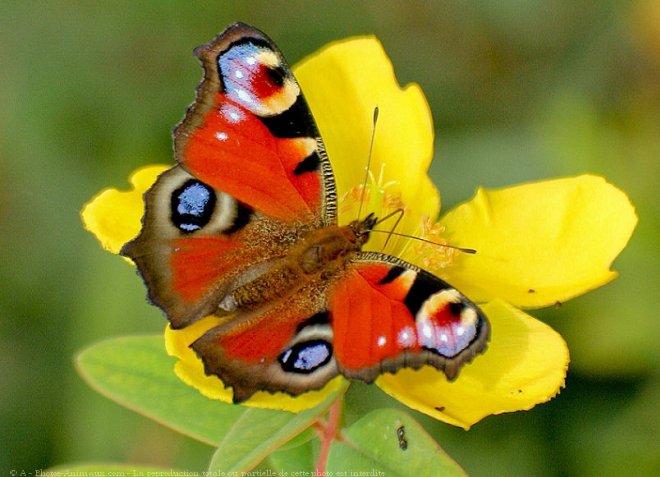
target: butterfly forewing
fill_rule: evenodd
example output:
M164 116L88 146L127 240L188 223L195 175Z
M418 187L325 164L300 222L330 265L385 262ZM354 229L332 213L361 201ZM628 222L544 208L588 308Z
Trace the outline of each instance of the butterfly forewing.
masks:
M197 100L188 110L183 121L175 130L175 154L180 164L197 178L270 216L286 222L297 220L323 225L334 224L336 206L334 178L323 144L309 109L297 83L278 48L262 33L247 25L235 24L210 43L194 50L204 66L204 79L197 88Z

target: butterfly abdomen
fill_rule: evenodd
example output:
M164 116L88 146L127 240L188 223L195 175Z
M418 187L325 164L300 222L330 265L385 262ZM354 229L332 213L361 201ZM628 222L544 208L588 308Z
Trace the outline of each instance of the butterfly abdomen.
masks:
M219 307L222 312L232 312L257 308L266 303L285 297L298 287L294 285L299 282L300 275L299 271L287 261L277 265L272 269L235 289L221 301Z

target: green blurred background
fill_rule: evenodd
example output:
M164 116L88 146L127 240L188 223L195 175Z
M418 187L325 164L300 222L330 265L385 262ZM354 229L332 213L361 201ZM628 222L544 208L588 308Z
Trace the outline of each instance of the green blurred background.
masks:
M69 461L104 460L204 469L213 449L186 439L99 396L82 382L71 365L75 351L96 340L129 333L161 331L165 322L157 310L145 303L143 285L123 260L101 251L94 238L83 230L78 214L83 203L105 186L125 187L128 174L141 164L172 161L170 132L192 99L202 71L190 51L238 19L266 30L293 63L330 41L358 34L375 34L383 42L402 84L414 81L423 87L433 110L436 132L436 157L431 174L443 193L444 209L470 197L478 185L497 187L535 179L591 172L601 174L626 191L638 208L640 224L629 246L614 265L622 276L608 286L556 309L534 312L564 335L573 354L566 388L559 397L528 412L487 418L468 432L420 417L424 425L471 475L599 476L660 475L660 382L658 368L659 199L660 159L660 3L656 0L624 1L517 0L458 2L253 1L249 2L120 1L116 2L68 1L51 2L3 2L0 8L0 147L1 203L0 373L0 477L12 468L29 472ZM373 387L353 387L388 406L393 404Z

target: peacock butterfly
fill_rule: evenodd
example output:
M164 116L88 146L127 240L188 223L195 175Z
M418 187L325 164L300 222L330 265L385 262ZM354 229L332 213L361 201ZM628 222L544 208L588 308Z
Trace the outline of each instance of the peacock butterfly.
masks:
M322 140L298 84L277 47L263 32L238 22L194 52L204 67L204 78L198 86L196 99L174 131L175 166L161 174L145 196L145 211L141 233L120 251L134 261L148 288L149 299L164 311L173 329L181 329L209 314L228 318L189 345L203 362L206 374L215 375L233 389L233 402L242 402L260 390L298 394L322 387L337 374L371 383L380 373L429 365L443 371L448 379L455 379L462 365L484 350L490 334L488 321L478 307L440 278L394 256L361 250L377 220L373 214L342 227L337 224L337 201L334 176Z

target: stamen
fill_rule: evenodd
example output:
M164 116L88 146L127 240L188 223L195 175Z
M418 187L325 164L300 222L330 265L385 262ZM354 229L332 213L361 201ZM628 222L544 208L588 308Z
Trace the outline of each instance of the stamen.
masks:
M449 267L453 262L454 258L461 252L455 248L439 246L440 245L450 245L444 237L446 232L445 226L432 222L430 218L427 216L422 219L422 224L421 237L435 243L434 244L418 241L414 245L414 250L416 254L420 256L423 267L437 273L442 269Z
M371 198L371 190L368 186L366 189L363 185L353 187L348 191L341 195L338 200L340 205L340 213L345 214L350 214L353 210L361 201L370 202Z
M451 266L458 254L475 252L470 249L455 248L445 237L446 233L445 227L436 223L426 216L421 221L421 229L417 232L419 240L403 237L398 233L382 230L373 230L380 233L374 233L365 249L390 253L415 263L442 277L442 270ZM384 182L385 175L381 166L378 176L378 180L370 173L366 187L361 185L353 187L339 198L340 212L347 219L341 221L347 223L355 219L360 203L364 203L364 210L374 213L378 218L382 218L396 210L403 210L403 217L409 217L410 207L402 200L399 192L390 190L399 184L395 181ZM383 248L386 242L388 247Z
M394 210L403 209L404 213L408 209L407 205L403 202L399 194L394 194L384 191L382 200L383 208L384 209Z
M382 217L388 213L398 209L408 210L408 206L402 201L400 192L390 190L396 187L400 184L395 180L385 181L385 164L381 164L377 178L370 170L366 176L367 182L353 187L339 197L340 214L349 216L351 221L359 218L357 213L361 206L364 211L372 212L378 217Z

